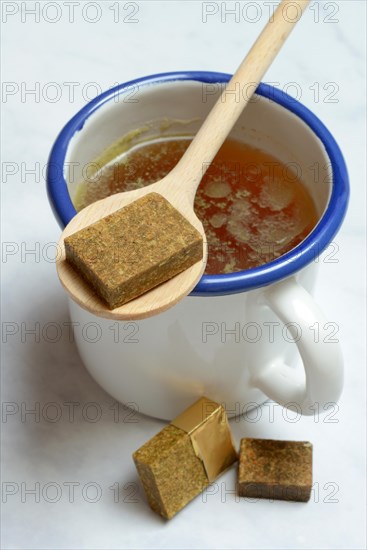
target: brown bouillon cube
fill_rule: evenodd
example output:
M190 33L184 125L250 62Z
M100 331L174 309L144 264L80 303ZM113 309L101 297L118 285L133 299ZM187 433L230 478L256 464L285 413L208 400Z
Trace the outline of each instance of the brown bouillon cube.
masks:
M310 498L312 486L312 446L310 442L284 441L246 438L241 440L240 449L238 477L239 495L246 497L307 502Z
M194 226L162 196L157 193L150 193L66 238L65 241L66 259L81 276L92 286L95 291L108 305L110 309L116 308L141 295L178 274L202 259L203 253L203 238Z

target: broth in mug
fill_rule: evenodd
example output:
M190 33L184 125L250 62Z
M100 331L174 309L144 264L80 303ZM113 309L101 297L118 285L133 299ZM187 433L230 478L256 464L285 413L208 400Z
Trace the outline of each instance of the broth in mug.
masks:
M272 156L258 149L231 139L227 139L206 172L199 186L194 203L195 212L203 224L208 242L208 259L205 274L231 273L256 267L269 262L288 252L302 241L316 225L318 218L313 200L300 178L295 172ZM155 182L167 175L179 161L193 138L173 137L139 144L108 162L92 177L78 185L74 200L75 207L78 211L92 203L115 193L134 190Z

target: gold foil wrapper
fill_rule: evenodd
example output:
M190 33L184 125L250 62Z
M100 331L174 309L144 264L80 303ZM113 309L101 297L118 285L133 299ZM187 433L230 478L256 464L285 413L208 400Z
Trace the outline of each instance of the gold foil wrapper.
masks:
M237 455L228 422L227 416L223 407L215 402L205 397L203 397L170 423L185 431L190 437L196 456L202 461L209 481L213 481L232 464L237 460Z
M224 408L215 402L203 397L163 429L133 454L134 461L147 497L148 502L152 509L166 519L170 519L193 499L201 493L205 488L238 459L233 443L226 414Z

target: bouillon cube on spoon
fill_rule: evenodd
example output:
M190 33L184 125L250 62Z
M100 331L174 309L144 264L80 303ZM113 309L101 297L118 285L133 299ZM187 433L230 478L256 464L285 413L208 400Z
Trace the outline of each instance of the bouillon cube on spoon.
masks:
M193 210L195 194L205 171L227 137L261 79L305 9L309 0L283 0L217 101L184 155L173 170L161 180L144 188L129 192L115 194L92 204L82 210L72 219L63 232L59 243L60 251L57 262L58 275L65 289L80 306L99 316L115 319L140 319L155 315L171 307L187 295L197 284L205 270L207 254L207 245L203 226ZM239 88L242 92L240 102L237 93L229 93Z

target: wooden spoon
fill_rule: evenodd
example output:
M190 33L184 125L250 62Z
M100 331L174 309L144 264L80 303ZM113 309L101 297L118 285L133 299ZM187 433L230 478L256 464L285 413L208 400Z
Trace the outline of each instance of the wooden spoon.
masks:
M117 320L140 319L155 315L171 307L187 295L197 284L205 270L207 254L207 244L202 223L195 215L193 208L196 191L206 170L230 132L255 90L257 85L272 62L308 4L310 0L283 0L217 101L184 155L172 171L161 180L142 189L129 192L115 194L92 204L82 210L72 219L63 232L59 242L60 251L57 262L58 275L62 284L74 301L87 310L99 316ZM161 285L116 309L109 310L107 306L65 260L64 238L153 191L161 194L197 228L203 236L203 260Z

